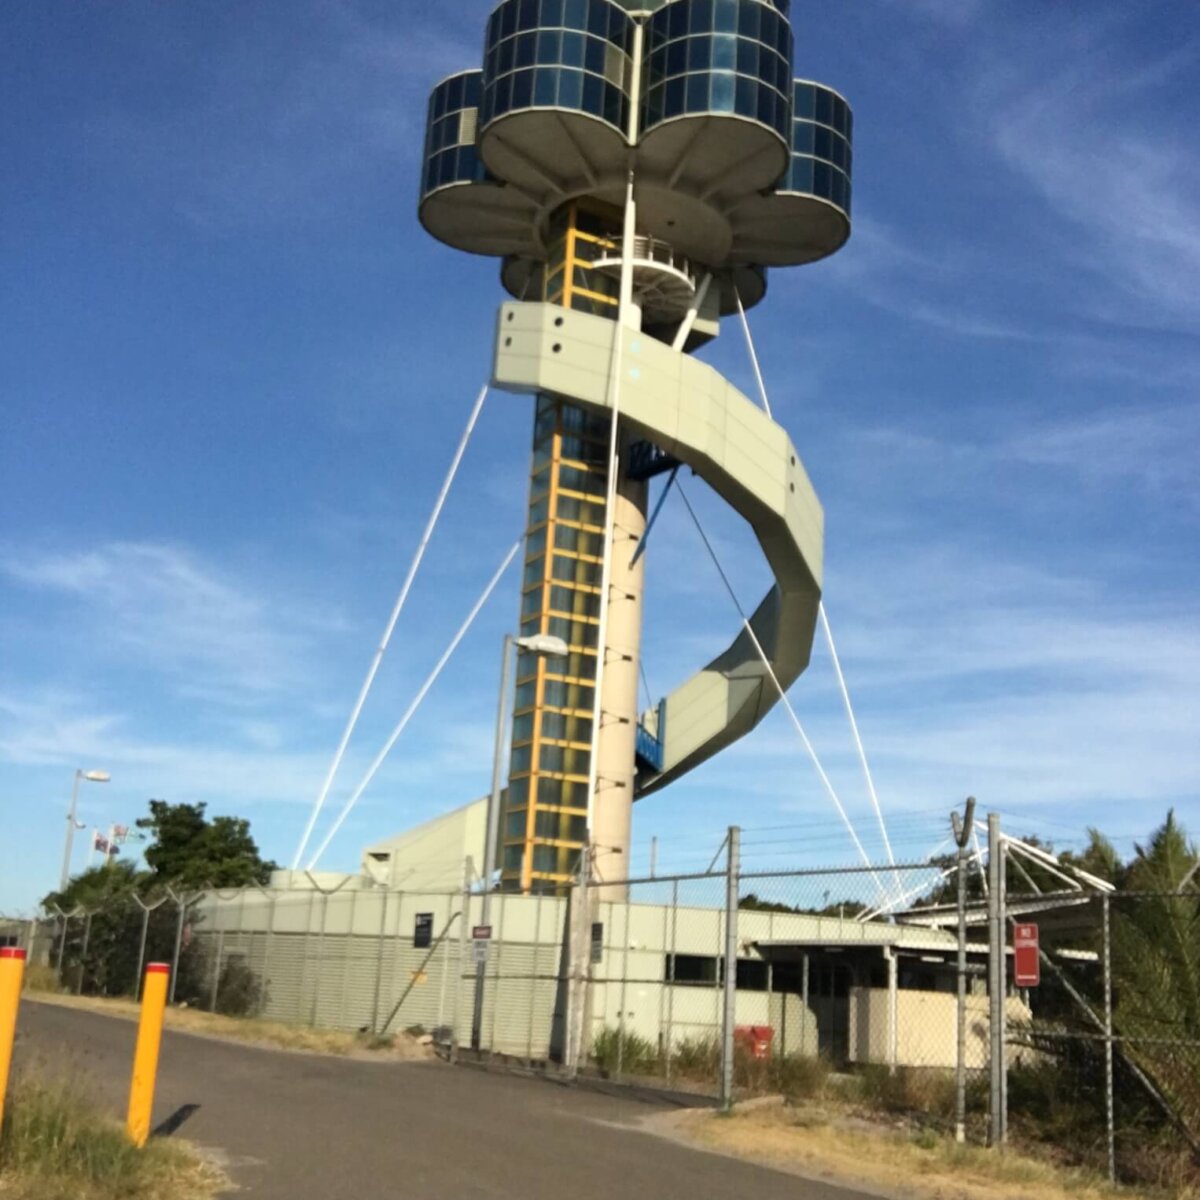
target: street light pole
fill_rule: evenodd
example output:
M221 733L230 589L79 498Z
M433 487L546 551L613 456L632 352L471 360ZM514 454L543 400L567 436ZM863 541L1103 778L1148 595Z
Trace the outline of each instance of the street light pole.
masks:
M80 780L102 783L108 782L111 778L107 772L99 770L84 771L80 769L75 769L71 799L67 820L67 828L60 882L60 891L65 889L69 883L72 852L77 819L77 803Z
M492 783L487 805L484 861L481 872L484 888L481 900L481 924L490 925L491 883L498 850L503 756L506 728L506 717L513 645L542 657L565 657L570 649L561 638L540 634L517 638L506 632L503 640L501 678L494 745ZM471 1042L473 1051L480 1050L486 968L486 964L477 964Z
M497 718L494 742L492 780L487 809L487 821L483 867L481 873L485 883L481 921L486 925L490 914L490 884L496 861L499 837L503 760L508 693L510 684L512 651L515 638L509 633L505 633L503 640L501 677L497 709Z

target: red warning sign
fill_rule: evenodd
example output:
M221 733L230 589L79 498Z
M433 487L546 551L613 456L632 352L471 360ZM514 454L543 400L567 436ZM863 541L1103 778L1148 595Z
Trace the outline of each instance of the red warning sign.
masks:
M1031 923L1017 923L1013 928L1014 968L1014 982L1016 987L1021 988L1037 987L1040 982L1040 961L1038 925Z

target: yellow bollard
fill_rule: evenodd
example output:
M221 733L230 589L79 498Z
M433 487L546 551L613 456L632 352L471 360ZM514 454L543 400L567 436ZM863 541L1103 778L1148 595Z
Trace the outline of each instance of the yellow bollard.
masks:
M143 1147L149 1137L170 966L162 963L151 963L146 966L127 1118L127 1133L136 1146Z
M0 948L0 1129L3 1125L4 1106L10 1070L26 953L24 949Z

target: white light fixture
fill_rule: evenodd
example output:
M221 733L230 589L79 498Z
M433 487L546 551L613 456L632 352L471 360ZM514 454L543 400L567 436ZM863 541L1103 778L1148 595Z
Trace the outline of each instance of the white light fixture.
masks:
M60 883L60 891L65 889L69 882L74 835L77 829L84 827L77 819L77 800L80 781L103 783L110 782L111 776L107 771L96 769L85 771L81 769L75 770L70 806L67 818L67 829Z

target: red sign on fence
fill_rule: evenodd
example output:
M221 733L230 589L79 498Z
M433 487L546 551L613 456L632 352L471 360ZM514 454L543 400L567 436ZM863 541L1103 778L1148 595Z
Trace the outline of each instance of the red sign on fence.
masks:
M1014 956L1014 982L1016 987L1021 988L1037 987L1040 982L1040 963L1038 925L1032 923L1022 924L1014 924L1013 938Z

